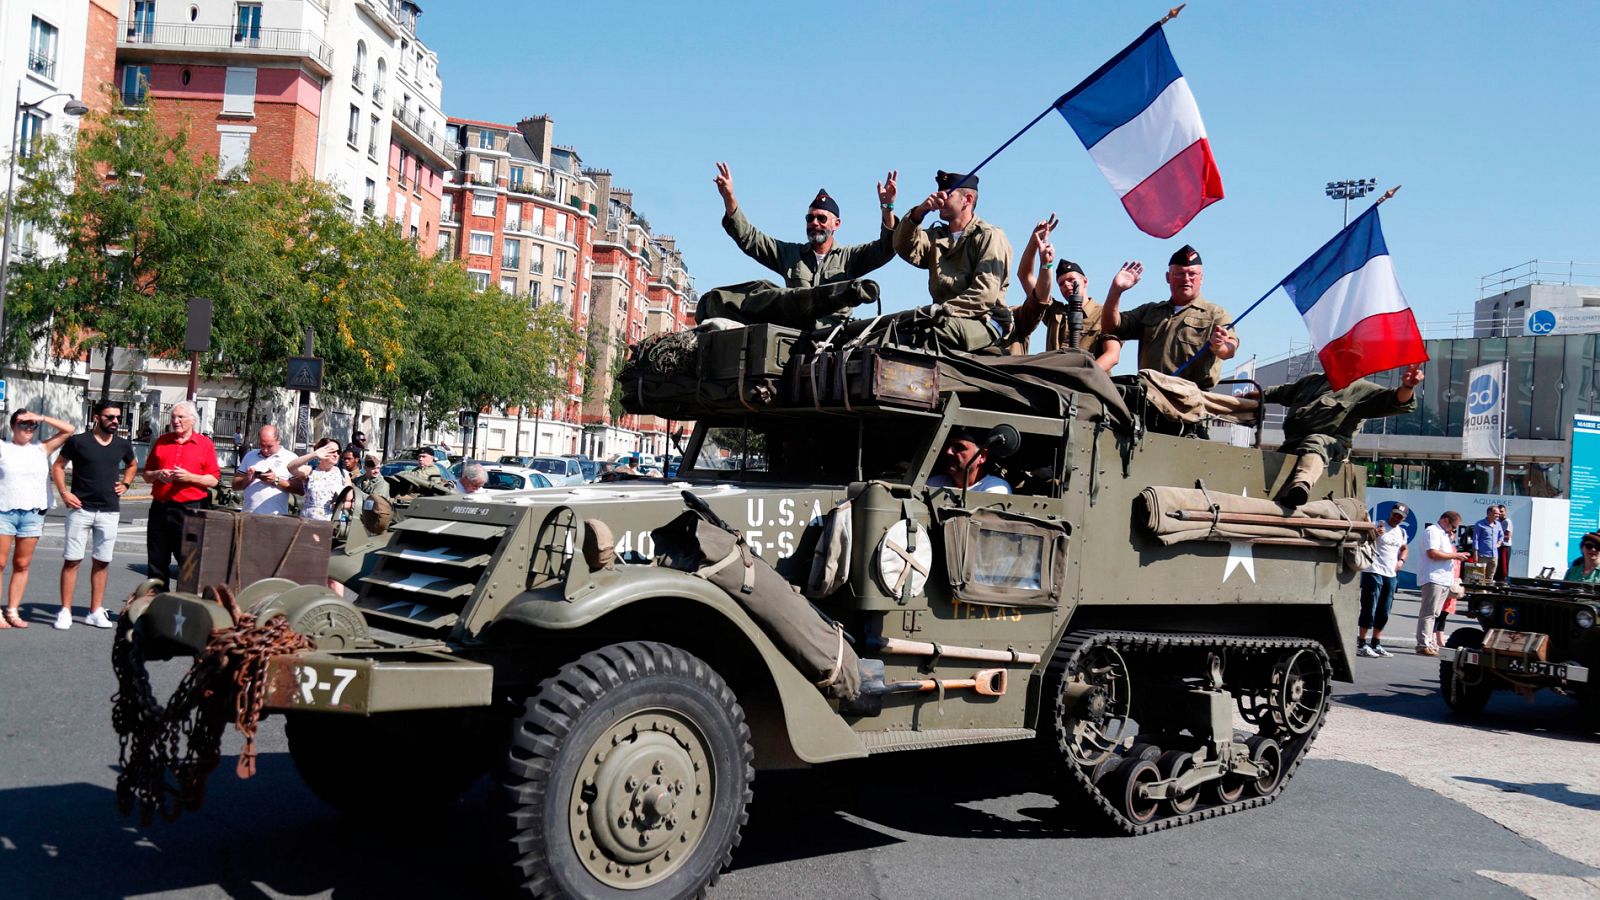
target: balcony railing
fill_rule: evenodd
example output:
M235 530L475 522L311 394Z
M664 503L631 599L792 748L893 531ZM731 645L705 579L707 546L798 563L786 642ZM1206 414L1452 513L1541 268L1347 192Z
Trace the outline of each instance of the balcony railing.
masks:
M358 66L352 69L352 85L358 89L364 89L366 80L366 73Z
M120 92L122 105L126 107L133 108L143 107L147 99L147 92L143 88L132 90L123 90Z
M46 79L53 81L55 77L56 61L54 57L34 52L29 52L28 65L30 71Z
M545 272L545 264L541 261L533 263L530 267L530 273L541 275Z
M421 114L418 110L402 108L395 111L394 121L431 149L442 155L446 155L442 136L431 127L424 125L421 120Z
M521 225L521 219L507 219L504 228L505 231L520 231Z
M558 230L553 233L554 238L558 241L566 243L571 243L573 238L573 233L571 229L566 229L562 230Z
M518 270L520 263L519 257L502 257L502 269Z
M299 29L259 28L242 31L231 25L214 25L151 23L140 23L138 27L126 26L120 43L127 45L142 45L154 47L171 47L195 50L255 50L308 56L327 68L332 66L333 49L311 32Z
M372 93L372 100L375 106L381 109L384 108L386 100L386 93L385 88L382 84L374 85Z
M486 186L496 186L496 178L493 176L487 176L477 173L473 173L469 175L470 183L477 185Z
M363 211L366 215L371 216L373 215L376 209L375 201L371 199L367 199L363 201Z

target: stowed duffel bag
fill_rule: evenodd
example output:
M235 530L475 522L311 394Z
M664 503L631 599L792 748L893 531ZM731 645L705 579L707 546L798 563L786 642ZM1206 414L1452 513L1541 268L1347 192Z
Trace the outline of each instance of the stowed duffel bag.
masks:
M696 574L724 591L744 608L787 657L812 682L829 697L844 700L854 699L860 692L859 658L846 640L842 626L817 609L759 555L753 553L740 532L725 523L697 497L687 491L683 493L689 509L669 523L652 531L657 553L654 564Z

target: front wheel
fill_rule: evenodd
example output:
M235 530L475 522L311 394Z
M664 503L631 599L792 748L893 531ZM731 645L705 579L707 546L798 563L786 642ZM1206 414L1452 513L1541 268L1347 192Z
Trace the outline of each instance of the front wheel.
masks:
M1458 715L1468 717L1480 714L1487 704L1493 692L1492 676L1480 666L1463 666L1459 667L1452 661L1440 661L1440 688L1445 702L1452 712ZM1446 646L1450 648L1481 648L1485 633L1475 628L1459 628L1451 634Z
M728 864L746 818L753 776L750 736L741 707L724 680L703 661L678 648L656 642L628 642L589 652L541 683L513 724L509 749L499 773L497 825L510 852L517 892L526 897L698 898Z

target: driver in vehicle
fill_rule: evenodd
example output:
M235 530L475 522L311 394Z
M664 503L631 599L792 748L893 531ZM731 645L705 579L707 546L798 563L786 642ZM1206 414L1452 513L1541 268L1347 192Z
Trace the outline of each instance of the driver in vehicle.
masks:
M949 487L989 493L1011 494L1012 490L1009 483L997 475L985 473L985 469L991 458L988 443L989 433L975 429L963 428L952 431L941 453L941 472L930 477L927 482L928 487Z

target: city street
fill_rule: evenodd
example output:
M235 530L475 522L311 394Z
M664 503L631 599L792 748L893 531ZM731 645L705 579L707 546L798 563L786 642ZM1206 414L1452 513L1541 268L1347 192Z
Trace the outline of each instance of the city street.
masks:
M1304 896L1600 897L1600 771L1594 767L1596 736L1581 733L1570 701L1542 694L1534 704L1500 693L1483 720L1468 726L1451 721L1437 694L1437 663L1405 653L1388 660L1358 660L1357 684L1341 685L1329 722L1283 798L1272 806L1138 839L1079 834L1016 749L1002 745L883 757L802 772L760 773L744 841L713 897L995 897ZM41 549L24 609L32 628L0 632L0 892L7 897L402 897L487 895L499 864L489 840L487 786L481 783L447 815L428 820L357 824L334 815L303 786L288 756L279 718L263 724L259 773L247 782L233 774L239 738L230 731L202 811L145 828L117 814L113 798L118 747L109 720L111 632L83 626L87 584L81 584L77 624L66 633L51 630L59 551ZM123 552L113 563L112 609L141 577L142 554ZM182 667L158 665L157 692L170 691Z

